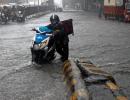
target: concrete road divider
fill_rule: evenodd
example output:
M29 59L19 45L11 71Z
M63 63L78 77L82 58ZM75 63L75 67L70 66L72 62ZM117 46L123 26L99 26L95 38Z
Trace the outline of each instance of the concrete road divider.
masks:
M112 75L104 71L97 67L91 62L90 61L81 59L82 60L78 59L76 60L75 61L75 62L78 67L82 73L83 76L87 86L95 84L99 85L97 84L104 84L111 92L115 98L117 100L128 100L128 99L120 88L117 84L115 80L112 76Z
M90 100L91 98L90 93L88 93L92 91L88 91L89 86L96 85L102 86L102 85L106 87L110 90L112 94L115 99L116 100L128 100L128 99L120 88L117 84L115 80L112 76L112 75L104 71L97 67L90 61L82 59L78 59L74 60L75 59L71 59L64 62L63 67L64 79L69 89L70 93L70 100Z
M76 65L74 61L71 59L66 61L65 61L63 65L64 80L65 80L67 85L68 85L70 92L71 90L70 96L70 100L89 100L89 93L86 87L83 78L82 80L82 76L81 73L79 69Z
M111 90L111 91L113 95L116 99L117 100L128 100L128 99L123 92L119 87L118 85L113 83L114 82L108 81L104 84Z
M31 15L29 15L26 17L27 19L36 18L42 16L51 12L52 11L47 11L43 12L39 12Z

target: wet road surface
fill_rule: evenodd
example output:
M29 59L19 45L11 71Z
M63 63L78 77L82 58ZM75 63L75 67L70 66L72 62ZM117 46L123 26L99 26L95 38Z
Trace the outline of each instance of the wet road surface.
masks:
M67 100L66 92L67 93L65 85L63 79L62 70L62 66L61 68L62 63L57 59L51 64L46 64L39 68L36 66L32 66L30 61L31 59L30 50L31 40L33 37L33 32L29 31L34 27L39 26L49 22L49 18L51 14L46 15L39 18L29 20L25 23L11 23L8 25L0 25L0 56L0 100L53 100ZM110 20L98 19L96 14L83 12L63 12L58 14L62 20L70 18L73 18L74 22L74 26L75 36L70 36L70 57L85 57L92 61L96 65L97 65L106 71L112 73L112 74L127 96L130 98L130 67L129 69L130 63L130 24ZM93 95L93 100L105 100L113 100L112 96L107 94L111 91L107 91L104 87L100 88L100 87L95 86L90 88L91 94ZM106 91L104 96L103 94L105 90ZM94 98L96 95L99 98ZM106 99L106 95L108 98Z

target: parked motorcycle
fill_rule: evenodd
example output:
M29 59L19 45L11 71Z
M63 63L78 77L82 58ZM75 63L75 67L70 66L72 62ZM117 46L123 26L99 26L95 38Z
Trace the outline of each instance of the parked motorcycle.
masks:
M18 11L17 16L17 22L24 22L25 20L24 13L23 15L22 11Z
M52 30L49 29L45 26L41 27L40 27L37 29L35 28L32 30L36 32L34 38L33 37L33 42L31 47L32 61L34 63L39 64L43 64L45 62L50 62L55 59L56 55L55 54L55 42L51 48L48 48L48 44L51 36L52 36L51 32L52 34Z
M2 12L0 12L0 20L1 24L6 24L8 22L9 18Z

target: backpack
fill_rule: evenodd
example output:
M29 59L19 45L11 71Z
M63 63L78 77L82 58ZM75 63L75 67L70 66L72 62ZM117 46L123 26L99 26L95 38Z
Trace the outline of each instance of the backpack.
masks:
M74 35L73 24L73 20L72 19L68 19L68 20L61 21L62 25L64 29L64 32L68 35L72 34L73 35Z

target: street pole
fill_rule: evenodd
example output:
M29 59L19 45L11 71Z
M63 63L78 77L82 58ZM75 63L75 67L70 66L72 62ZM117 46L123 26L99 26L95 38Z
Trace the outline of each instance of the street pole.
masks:
M38 7L39 5L39 0L38 1Z
M26 0L27 5L28 4L28 0Z
M2 5L3 4L3 0L0 0L0 4Z
M34 1L34 7L36 2L35 1L35 0Z
M38 13L39 11L39 0L38 1Z

